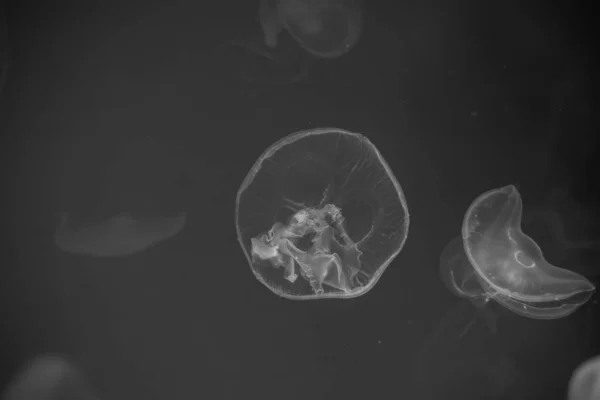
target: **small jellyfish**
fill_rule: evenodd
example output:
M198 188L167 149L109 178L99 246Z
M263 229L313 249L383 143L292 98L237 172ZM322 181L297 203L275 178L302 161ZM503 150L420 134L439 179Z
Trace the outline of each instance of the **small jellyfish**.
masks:
M552 319L564 317L574 312L589 299L595 290L595 286L583 276L575 272L552 265L544 258L541 248L531 237L524 233L521 227L522 202L520 194L514 184L486 192L475 199L466 212L463 223L462 234L464 251L475 271L483 288L488 292L497 303L520 315L536 319Z
M568 400L595 400L600 399L600 356L596 356L586 361L576 368L571 377L568 390Z
M333 58L343 55L356 45L362 31L362 12L359 0L261 0L259 10L259 19L263 32L266 46L275 49L278 45L278 36L285 29L305 51L320 58Z
M63 399L86 400L98 400L99 398L90 386L83 374L75 364L64 356L56 355L41 355L36 357L24 368L14 376L0 397L3 400L42 400Z
M363 135L336 128L321 128L293 133L272 145L258 158L241 185L236 200L235 221L238 240L255 277L276 295L291 299L348 298L361 295L372 289L387 267L401 251L407 238L409 226L409 213L404 193L392 171L376 147Z
M121 213L102 223L77 229L69 228L69 217L67 213L63 213L54 237L55 243L61 250L68 253L94 256L99 257L119 257L132 255L146 250L176 235L184 228L186 221L186 213L183 212L173 217L158 217L134 219L129 213Z

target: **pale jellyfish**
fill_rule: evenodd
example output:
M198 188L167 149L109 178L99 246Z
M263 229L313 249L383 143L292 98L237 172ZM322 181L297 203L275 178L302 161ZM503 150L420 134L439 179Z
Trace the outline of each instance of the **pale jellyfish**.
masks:
M184 228L186 221L186 213L182 212L173 217L133 218L129 213L121 213L100 224L88 226L78 229L72 229L69 225L69 218L67 213L63 213L54 237L55 243L61 250L68 253L94 256L99 257L115 257L126 256L142 252L176 235Z
M600 356L595 357L586 361L575 369L572 375L569 383L568 396L568 400L596 400L600 399Z
M293 133L284 137L265 150L252 167L240 187L236 200L236 228L239 242L255 277L275 294L290 299L350 298L362 295L372 289L390 264L402 250L407 238L409 229L409 214L405 195L394 174L375 145L364 135L335 128L321 128Z
M322 58L333 58L343 55L355 46L362 32L362 11L359 0L261 0L259 11L259 20L263 30L265 45L271 48L277 48L279 34L285 29L304 50L313 55Z
M522 213L523 205L520 194L514 184L482 193L474 200L465 215L462 229L463 249L456 252L461 258L466 256L465 264L472 266L483 289L496 302L514 313L533 319L555 319L568 316L588 301L595 290L595 285L582 275L570 270L554 265L547 261L540 246L522 230Z
M64 357L56 355L43 355L35 358L24 368L14 376L1 396L1 400L47 400L62 399L85 400L98 400L99 398L89 385L83 374L75 364Z

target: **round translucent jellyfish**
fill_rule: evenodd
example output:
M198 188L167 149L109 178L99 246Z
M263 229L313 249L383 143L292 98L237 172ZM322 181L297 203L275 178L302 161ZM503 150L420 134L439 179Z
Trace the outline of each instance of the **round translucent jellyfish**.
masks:
M568 397L569 400L595 400L600 399L600 356L596 356L586 361L577 367L573 373L569 382Z
M404 193L390 168L376 147L364 135L335 128L319 128L290 134L270 146L257 160L244 180L237 194L235 218L238 241L256 278L277 295L291 299L348 298L359 296L372 289L385 270L403 248L409 231L409 213Z
M492 334L497 334L496 318L488 304L493 296L484 289L480 278L464 253L462 238L457 237L447 244L440 257L440 267L439 271L441 279L450 292L460 298L469 300L475 307L475 314L461 330L458 335L458 339L462 338L476 322L478 318L482 319L486 324Z
M462 232L464 251L479 277L483 288L491 295L494 300L509 310L526 317L537 319L552 319L564 317L574 312L589 300L596 287L582 275L553 265L546 261L538 244L521 230L522 201L520 194L513 184L488 191L476 198L466 212L463 223Z
M343 55L355 46L362 32L362 10L359 0L261 0L259 11L259 19L264 35L266 47L277 48L279 34L285 29L304 50L313 55L322 58L333 58Z

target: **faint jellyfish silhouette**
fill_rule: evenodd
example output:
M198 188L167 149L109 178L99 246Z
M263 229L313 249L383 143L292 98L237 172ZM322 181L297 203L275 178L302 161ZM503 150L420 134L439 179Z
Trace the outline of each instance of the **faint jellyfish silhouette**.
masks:
M444 283L448 290L460 298L468 299L475 306L475 313L460 333L458 339L462 338L476 322L478 318L484 321L492 334L497 334L497 328L496 318L488 304L493 295L483 289L480 279L464 253L462 238L458 237L450 242L444 249L440 257L440 278Z
M114 139L83 140L70 147L73 157L64 163L60 186L64 195L60 202L69 205L63 206L68 212L60 213L53 240L58 248L65 252L100 257L118 257L131 255L148 249L168 240L183 230L187 220L184 203L191 193L187 188L192 187L193 179L189 174L196 166L179 147L172 147L154 138L145 136L141 138L128 139L115 143Z
M577 367L573 373L569 382L568 395L568 400L595 400L600 399L600 356L596 356L586 361Z
M574 312L590 298L595 289L594 285L582 275L555 266L546 261L538 244L521 230L522 201L517 189L513 184L504 187L486 192L475 199L466 212L463 223L462 232L464 251L474 268L485 291L489 293L494 300L506 308L522 316L537 319L551 319L564 317Z
M218 73L232 74L235 78L247 83L271 86L301 83L309 80L312 67L318 58L336 58L350 51L357 43L362 31L362 12L360 0L260 0L258 14L259 23L262 30L262 36L258 38L254 36L227 41L225 46L218 46L219 51L226 51L216 59L222 60L225 56L228 60L225 70L221 60ZM289 33L281 40L281 34L285 31Z
M409 215L405 196L394 174L375 146L363 135L336 128L321 128L292 133L272 145L256 160L237 193L235 217L238 240L256 278L275 294L290 299L345 298L360 296L373 288L387 267L403 248L409 230Z
M14 376L1 396L1 400L39 400L62 399L89 400L99 400L98 396L92 389L81 371L73 362L62 356L56 355L40 355L35 358L24 368Z
M259 19L264 35L265 44L272 49L278 47L278 35L285 29L305 51L319 58L334 58L343 55L355 46L362 32L362 12L359 0L279 0L275 1L261 0L259 11Z
M176 235L184 228L187 214L183 212L173 217L158 217L134 219L129 213L121 213L102 223L77 229L69 228L69 218L67 213L63 213L54 237L55 244L64 252L99 257L120 257L127 256L142 252Z

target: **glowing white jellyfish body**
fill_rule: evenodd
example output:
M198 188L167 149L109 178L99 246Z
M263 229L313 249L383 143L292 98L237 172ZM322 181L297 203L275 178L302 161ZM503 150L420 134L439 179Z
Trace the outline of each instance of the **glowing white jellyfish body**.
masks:
M173 217L159 217L135 219L130 214L124 213L119 214L102 223L77 229L69 227L68 214L63 213L54 237L55 243L61 250L68 253L86 255L98 257L119 257L132 255L146 250L176 235L184 228L186 220L186 213L181 213Z
M358 0L261 0L259 11L259 19L265 38L265 44L269 47L274 48L278 46L278 36L285 29L304 50L320 58L333 58L345 54L357 43L362 31L362 11Z
M273 144L259 157L240 187L236 200L236 228L239 242L256 278L277 295L291 299L340 298L356 297L371 290L387 267L402 249L408 235L409 215L405 196L396 178L375 146L363 135L335 128L323 128L294 133Z
M574 312L589 299L595 290L595 286L583 276L575 272L552 265L544 258L541 248L533 239L523 232L521 227L522 201L519 193L513 184L504 187L491 190L477 197L468 209L463 220L462 233L463 248L456 250L456 256L460 258L465 268L472 268L477 282L481 287L485 296L517 314L534 319L554 319L564 317Z

